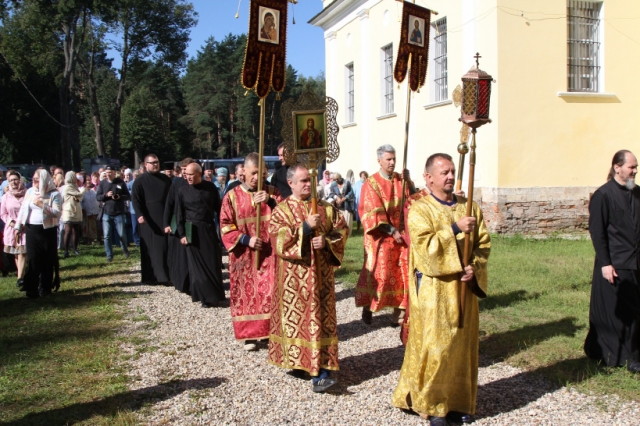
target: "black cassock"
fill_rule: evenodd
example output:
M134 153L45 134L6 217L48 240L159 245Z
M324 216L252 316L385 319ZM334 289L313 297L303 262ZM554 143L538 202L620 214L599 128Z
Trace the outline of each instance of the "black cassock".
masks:
M180 238L185 236L185 224L190 221L192 228L192 241L187 246L187 257L189 272L191 297L194 302L213 303L225 300L222 276L222 258L220 244L214 224L214 213L219 214L221 206L218 190L213 183L203 180L200 184L184 186L178 190L176 204L176 216L178 228L178 234Z
M144 217L146 223L138 226L141 243L141 267L142 283L164 283L170 281L167 262L168 244L167 237L164 231L163 219L166 200L171 184L171 179L162 173L151 173L147 172L138 177L133 183L131 197L136 214L136 218Z
M171 281L177 290L185 293L189 293L189 273L186 246L182 245L176 229L176 231L168 236L168 264ZM166 202L164 216L164 227L170 227L175 214L175 209L177 194L180 188L184 186L188 186L186 179L180 178L175 178L170 188Z
M591 358L601 360L611 366L624 366L629 361L639 361L640 303L640 273L639 269L640 241L640 188L636 187L631 191L613 179L595 191L589 206L590 217L589 228L596 255L593 274L589 316L590 327L584 346L585 353ZM612 265L618 275L613 286L602 275L602 267Z

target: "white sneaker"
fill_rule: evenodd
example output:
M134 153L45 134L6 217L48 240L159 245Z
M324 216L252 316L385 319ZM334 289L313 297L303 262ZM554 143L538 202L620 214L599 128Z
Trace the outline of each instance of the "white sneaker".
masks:
M243 347L245 351L255 351L257 348L257 344L256 346L255 340L246 340Z

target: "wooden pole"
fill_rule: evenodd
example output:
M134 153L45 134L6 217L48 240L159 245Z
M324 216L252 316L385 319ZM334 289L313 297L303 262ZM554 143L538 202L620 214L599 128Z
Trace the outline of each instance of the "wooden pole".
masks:
M472 208L474 185L474 177L476 158L476 131L475 127L472 131L472 138L469 165L469 178L468 187L466 216L469 217L472 215ZM461 291L459 324L459 328L463 328L464 322L466 293L467 287L467 283L461 281ZM470 233L465 233L463 257L463 264L465 267L469 265L470 249Z
M411 90L409 80L407 77L407 95L406 108L405 127L404 150L403 157L402 180L402 189L401 202L400 206L401 216L400 220L401 226L400 232L404 232L404 214L402 213L404 208L407 183L404 177L404 171L407 167L408 145L410 121Z
M311 214L317 214L318 209L317 208L318 203L317 184L318 169L314 168L309 170L311 179L311 208ZM318 280L321 281L322 280L320 260L320 250L314 249L315 269L316 275ZM317 228L314 232L315 237L320 236Z
M257 192L262 191L263 183L263 165L264 143L265 121L265 98L261 98L259 103L260 107L259 150L258 151L259 160L258 169L258 183ZM260 238L261 232L261 202L256 205L256 238ZM255 269L260 269L261 260L260 251L256 249L255 260Z

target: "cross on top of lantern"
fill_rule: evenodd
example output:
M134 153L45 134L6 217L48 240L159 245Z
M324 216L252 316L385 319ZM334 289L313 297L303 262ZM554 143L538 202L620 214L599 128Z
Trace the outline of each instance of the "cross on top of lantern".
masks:
M476 60L476 65L469 70L462 78L463 83L461 117L459 120L466 124L473 129L475 129L487 123L492 122L489 118L489 112L492 77L487 73L479 69L479 58L481 58L478 52L474 57Z

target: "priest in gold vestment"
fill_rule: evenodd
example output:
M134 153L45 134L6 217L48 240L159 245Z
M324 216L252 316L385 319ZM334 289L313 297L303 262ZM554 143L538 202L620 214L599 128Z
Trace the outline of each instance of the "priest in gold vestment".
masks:
M429 418L432 426L446 425L447 416L456 421L471 422L476 410L479 334L479 314L477 297L485 297L487 289L487 261L490 250L490 236L484 223L480 208L473 202L471 217L466 216L467 199L453 194L455 179L455 168L450 156L446 154L434 154L426 161L425 178L432 194L414 202L409 211L407 224L411 241L409 265L410 270L409 295L411 322L405 355L398 385L393 395L392 404L398 408L409 409ZM461 262L465 232L470 232L471 240L470 265L463 269ZM461 285L467 285L464 321L463 329L459 327Z
M311 214L311 180L307 169L301 165L293 165L287 172L287 179L293 193L272 211L269 227L271 243L276 253L275 285L271 313L268 358L270 363L285 368L305 371L312 375L313 392L323 392L337 383L330 377L329 370L338 370L338 346L334 268L341 265L347 238L348 227L341 212L328 203L319 200L316 214Z

